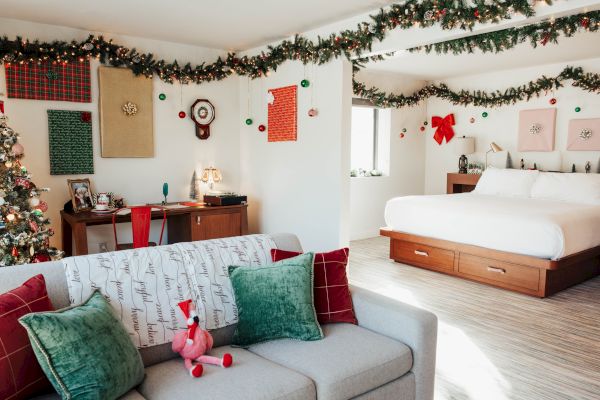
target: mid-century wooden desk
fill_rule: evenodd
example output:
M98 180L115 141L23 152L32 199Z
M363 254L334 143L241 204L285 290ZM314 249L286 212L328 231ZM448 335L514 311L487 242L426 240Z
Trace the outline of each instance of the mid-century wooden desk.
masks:
M248 233L247 212L247 204L231 206L201 206L174 208L167 211L168 244L187 241L193 241L244 235ZM88 211L74 213L61 210L62 248L67 256L88 254L87 233L87 226L112 224L112 214L98 214ZM130 214L116 216L116 223L130 222ZM163 219L163 212L157 210L152 213L152 219ZM75 245L75 252L73 252L73 241Z

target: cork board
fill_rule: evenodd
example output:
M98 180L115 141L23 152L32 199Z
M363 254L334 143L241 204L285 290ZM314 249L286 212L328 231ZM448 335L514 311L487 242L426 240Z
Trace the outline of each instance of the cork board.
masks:
M99 103L101 147L101 156L108 158L149 158L154 156L153 127L153 80L142 76L136 76L127 68L99 67L98 71L99 77L99 88L100 96ZM124 106L128 111L124 111Z
M94 174L91 113L86 111L48 110L50 170L50 175Z
M268 119L268 142L289 141L297 141L297 85L290 86L269 90Z

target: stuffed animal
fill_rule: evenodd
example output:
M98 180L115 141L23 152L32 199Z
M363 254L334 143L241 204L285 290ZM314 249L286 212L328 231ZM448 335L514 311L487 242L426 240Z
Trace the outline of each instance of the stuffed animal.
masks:
M213 339L209 332L204 330L199 327L199 319L195 310L195 307L191 300L180 302L178 305L187 320L187 330L179 332L176 334L172 344L173 351L178 352L184 360L187 369L192 377L200 377L203 372L202 363L223 366L221 367L227 368L231 366L233 361L231 354L227 353L221 358L203 355L210 351L213 345Z

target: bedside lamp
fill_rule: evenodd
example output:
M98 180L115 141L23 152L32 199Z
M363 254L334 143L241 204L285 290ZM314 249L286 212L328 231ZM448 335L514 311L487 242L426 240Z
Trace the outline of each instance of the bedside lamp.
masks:
M494 142L493 141L490 145L490 149L486 152L486 159L485 168L489 167L488 166L488 154L491 152L495 153L503 151L503 149Z
M468 160L466 155L474 153L475 149L475 141L473 137L467 137L463 136L461 137L456 137L454 140L454 150L455 154L460 156L458 166L459 164L459 174L466 174L468 171Z
M222 177L221 173L218 169L211 166L212 167L205 168L203 171L202 178L201 176L201 181L205 183L208 183L209 189L212 191L214 184L219 182L222 181Z

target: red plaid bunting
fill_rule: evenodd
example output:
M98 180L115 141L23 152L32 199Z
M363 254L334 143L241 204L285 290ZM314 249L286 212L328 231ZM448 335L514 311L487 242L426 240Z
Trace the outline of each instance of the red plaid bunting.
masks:
M16 98L42 100L67 101L87 103L91 102L90 64L88 59L82 62L62 63L51 63L5 64L8 98Z

